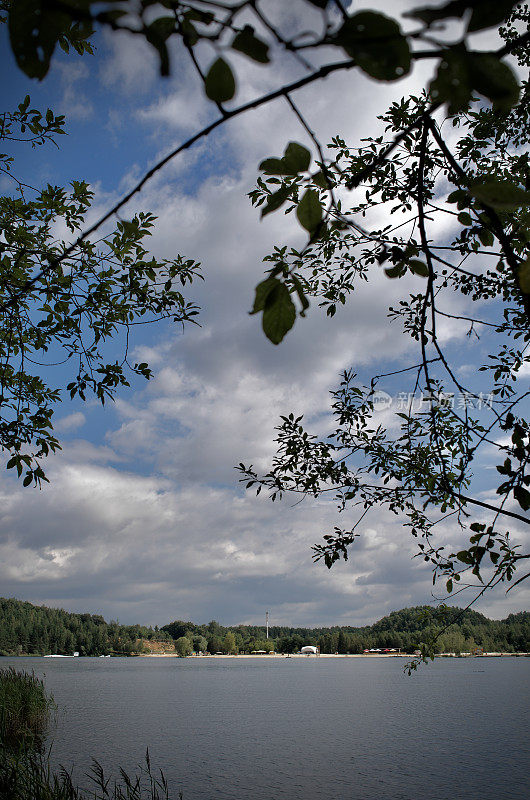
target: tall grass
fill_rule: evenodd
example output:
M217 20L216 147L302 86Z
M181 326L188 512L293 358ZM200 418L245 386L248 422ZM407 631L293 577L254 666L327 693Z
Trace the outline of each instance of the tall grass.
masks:
M12 668L0 669L0 745L4 748L14 749L27 748L39 748L43 743L55 706L53 699L46 691L43 681L36 677L33 673L29 674Z

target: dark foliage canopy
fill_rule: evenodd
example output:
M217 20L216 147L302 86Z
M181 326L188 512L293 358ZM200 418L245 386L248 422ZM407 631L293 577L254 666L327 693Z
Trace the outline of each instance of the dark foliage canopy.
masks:
M223 626L215 621L203 625L179 620L164 625L161 629L137 625L124 626L116 622L107 622L99 615L77 614L12 599L0 599L0 655L43 655L51 653L70 655L77 650L81 655L94 656L110 654L121 656L141 652L143 640L172 644L185 639L189 646L182 648L185 655L192 651L227 652L251 652L255 650L275 650L281 653L298 652L303 645L316 644L322 653L360 653L369 648L395 648L411 654L418 648L434 645L436 652L470 652L477 646L489 652L530 652L530 612L509 615L505 620L491 620L474 611L455 608L434 612L428 606L403 609L392 613L370 626L336 626L329 628L309 628L285 626L270 626L268 641L265 626Z

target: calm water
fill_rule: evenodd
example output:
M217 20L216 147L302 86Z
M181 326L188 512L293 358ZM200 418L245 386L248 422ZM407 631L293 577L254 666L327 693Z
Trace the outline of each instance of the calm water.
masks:
M108 769L133 768L142 758L148 745L153 764L163 767L176 800L181 789L185 800L299 800L313 798L320 800L412 800L423 796L440 800L529 800L528 772L529 740L526 718L530 670L530 658L439 660L410 677L404 676L400 659L275 659L267 660L91 659L0 659L0 667L15 665L44 677L60 708L53 748L56 759L82 776L94 755Z

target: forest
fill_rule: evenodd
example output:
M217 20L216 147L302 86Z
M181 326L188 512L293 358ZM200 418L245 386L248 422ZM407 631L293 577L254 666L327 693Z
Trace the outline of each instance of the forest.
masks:
M204 625L178 620L162 626L120 625L118 621L106 622L102 616L72 613L3 597L0 601L0 656L23 655L70 654L76 651L85 656L111 655L126 656L152 652L154 643L161 643L163 649L174 650L183 656L196 652L234 654L260 650L293 653L305 645L317 645L322 653L357 654L372 648L395 648L407 653L412 652L424 642L436 639L436 652L470 652L477 646L488 652L530 652L530 612L511 613L505 620L491 620L476 611L445 607L436 609L426 606L402 609L393 612L371 625L362 627L344 626L309 628L270 625L268 640L265 626L249 625L223 626L214 620Z

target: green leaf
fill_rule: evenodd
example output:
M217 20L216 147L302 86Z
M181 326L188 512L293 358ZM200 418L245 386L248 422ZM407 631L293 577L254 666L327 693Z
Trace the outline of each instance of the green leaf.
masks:
M268 196L266 202L261 211L261 218L281 207L289 197L290 193L290 188L285 186Z
M430 92L433 100L447 102L449 114L455 114L467 108L472 97L473 91L476 91L491 101L496 109L508 110L517 103L519 96L519 86L513 71L494 54L483 54L469 53L463 43L447 50L440 62L436 75L430 86Z
M453 586L453 582L450 578L446 583L447 592L450 593L452 592Z
M428 278L429 276L429 269L427 265L423 262L417 259L413 259L408 262L408 265L413 274L417 275L421 277Z
M285 150L282 160L285 166L296 174L300 172L308 170L311 160L311 155L309 150L302 145L296 142L289 142Z
M494 242L494 237L492 232L485 228L481 228L478 232L478 236L481 243L484 247L491 247Z
M383 14L370 11L362 11L348 18L336 35L335 42L343 48L349 56L355 60L361 69L376 80L391 81L400 79L410 71L411 61L411 54L407 40L403 35L397 22Z
M263 311L268 294L278 285L282 282L272 276L257 284L255 291L255 298L252 310L249 314L254 314Z
M470 525L470 530L471 530L478 533L483 532L484 532L486 527L484 523L481 523L475 522Z
M263 312L262 326L265 334L270 341L274 344L279 344L282 340L287 332L293 327L296 317L296 310L289 291L286 285L275 279L277 284L267 295Z
M310 303L305 294L301 283L297 275L293 273L291 277L301 304L302 308L301 316L305 316L305 312L309 307Z
M387 277L391 279L402 277L404 273L403 267L402 263L397 265L389 268L385 268L384 272Z
M154 21L146 28L146 35L149 41L150 37L157 38L166 41L175 30L175 19L171 17L160 17Z
M320 188L325 190L329 190L329 187L335 185L335 182L331 178L327 179L326 176L322 170L321 170L311 176L314 184Z
M211 66L205 78L205 91L208 98L217 103L223 103L233 98L236 90L235 80L231 69L228 63L222 58L218 58Z
M458 216L458 220L462 225L466 226L470 226L473 224L473 220L471 216L468 212L461 212Z
M313 189L307 189L297 207L296 215L301 225L312 235L320 224L322 220L322 209L317 191Z
M254 29L246 24L242 31L238 32L233 40L231 45L232 49L240 52L248 56L255 61L261 63L269 63L270 59L268 53L269 48L267 44L254 35Z
M530 508L530 492L522 486L515 486L513 492L515 498L521 507L524 511L528 511Z
M303 171L308 170L311 160L311 155L309 150L302 145L296 142L289 142L281 159L273 157L266 159L260 163L259 169L270 175L283 175L294 176Z
M269 175L284 175L293 176L298 173L287 167L283 159L272 157L264 160L259 164L259 169Z
M430 26L434 22L453 17L461 18L471 3L464 0L451 0L450 2L436 8L428 7L420 7L404 14L403 16L419 20Z
M473 183L469 190L469 194L481 202L497 210L506 211L512 211L522 206L530 206L530 193L509 181L496 179L491 179L486 181L478 181Z
M11 47L18 65L28 77L42 80L49 70L50 60L58 40L64 30L68 25L69 16L49 9L41 0L17 0L10 3L8 21L9 32Z
M466 192L462 189L457 189L450 193L447 198L447 203L457 203L463 199L467 199Z
M455 17L461 18L470 7L472 12L468 28L468 32L480 30L490 27L496 27L502 23L518 0L452 0L436 8L423 7L407 12L404 16L420 20L429 25L435 22Z
M467 4L474 7L468 27L468 32L476 31L491 27L496 27L505 21L506 17L513 7L520 0L474 0L474 2L468 2Z
M519 100L520 88L515 75L509 66L502 62L494 54L473 54L470 59L470 81L472 88L491 101L494 107L506 111L510 110Z
M460 562L470 565L473 563L473 559L469 552L467 551L461 551L456 554L456 556Z
M200 38L196 28L190 20L188 16L189 15L185 15L181 23L181 32L184 43L189 47L193 47L196 45Z
M215 20L215 15L211 12L203 11L195 9L190 8L184 15L186 19L192 20L200 23L205 25L209 25ZM171 7L171 4L168 6Z
M433 100L448 104L448 114L453 115L467 108L471 99L472 91L467 58L467 52L463 46L449 49L439 63L436 75L430 85L430 94Z
M169 55L166 44L166 41L175 29L175 22L174 18L168 17L160 17L152 22L145 30L145 34L146 38L158 52L160 60L160 74L163 76L169 76Z
M520 265L518 272L518 280L519 286L521 290L524 294L530 294L530 258Z

